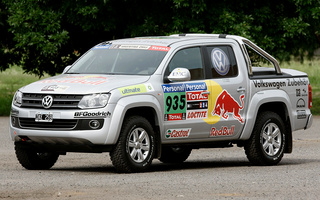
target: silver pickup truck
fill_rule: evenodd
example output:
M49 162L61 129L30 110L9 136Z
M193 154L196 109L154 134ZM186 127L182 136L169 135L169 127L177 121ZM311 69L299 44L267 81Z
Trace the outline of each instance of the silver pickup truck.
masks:
M312 105L311 88L307 74L299 71L288 69L281 69L276 59L247 39L239 36L211 34L181 34L157 37L143 37L116 40L104 42L93 47L60 75L35 82L19 89L13 98L10 121L10 136L14 142L16 155L21 165L27 169L49 169L54 165L60 155L64 155L68 152L110 152L110 157L114 166L118 172L135 172L146 171L155 157L165 163L177 163L185 161L193 149L204 148L243 147L249 161L255 165L274 165L280 162L285 153L292 153L292 131L310 128L313 119L310 109ZM258 61L260 66L253 66Z

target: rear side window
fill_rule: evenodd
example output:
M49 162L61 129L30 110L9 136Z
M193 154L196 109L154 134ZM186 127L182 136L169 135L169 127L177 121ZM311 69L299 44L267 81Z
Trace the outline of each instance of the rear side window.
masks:
M238 69L234 53L232 47L228 46L210 46L206 48L211 68L212 77L215 78L221 78L226 77L224 78L231 77L236 77L238 74Z

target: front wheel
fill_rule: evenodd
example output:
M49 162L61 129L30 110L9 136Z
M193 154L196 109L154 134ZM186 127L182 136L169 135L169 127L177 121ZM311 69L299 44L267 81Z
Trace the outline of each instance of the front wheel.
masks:
M39 152L31 148L29 148L17 142L15 144L15 150L16 156L20 164L25 168L31 170L43 170L50 169L56 162L59 156L60 155L54 152Z
M257 119L252 135L248 142L244 146L247 157L250 162L256 165L274 165L278 164L281 160L284 154L284 149L286 141L285 132L285 126L280 116L276 113L267 111L260 114Z
M120 134L118 141L115 147L110 153L110 157L113 164L118 172L122 172L126 173L146 171L151 164L154 157L155 151L155 136L153 128L148 120L143 117L139 116L132 116L125 119Z

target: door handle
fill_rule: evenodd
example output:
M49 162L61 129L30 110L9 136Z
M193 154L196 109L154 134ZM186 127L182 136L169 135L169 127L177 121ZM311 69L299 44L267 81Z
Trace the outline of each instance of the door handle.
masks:
M202 92L201 95L209 95L210 93L210 91L205 91L207 92Z
M202 97L208 98L208 96L210 93L210 91L205 91L207 92L201 92L201 96L204 96Z
M237 90L237 92L245 92L246 89L242 87L239 87Z

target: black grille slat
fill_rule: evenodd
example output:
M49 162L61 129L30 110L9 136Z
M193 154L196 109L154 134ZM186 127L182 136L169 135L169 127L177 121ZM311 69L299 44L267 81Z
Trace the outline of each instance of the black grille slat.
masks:
M54 94L38 94L28 93L24 93L22 99L22 103L21 107L36 108L42 108L42 100L45 96L49 95L53 97L53 103L50 109L73 109L78 108L78 104L82 98L84 96L82 95L74 95Z
M36 122L34 118L19 118L19 122L21 127L24 128L30 128L49 129L73 129L77 124L78 120L74 119L55 119L51 122Z

